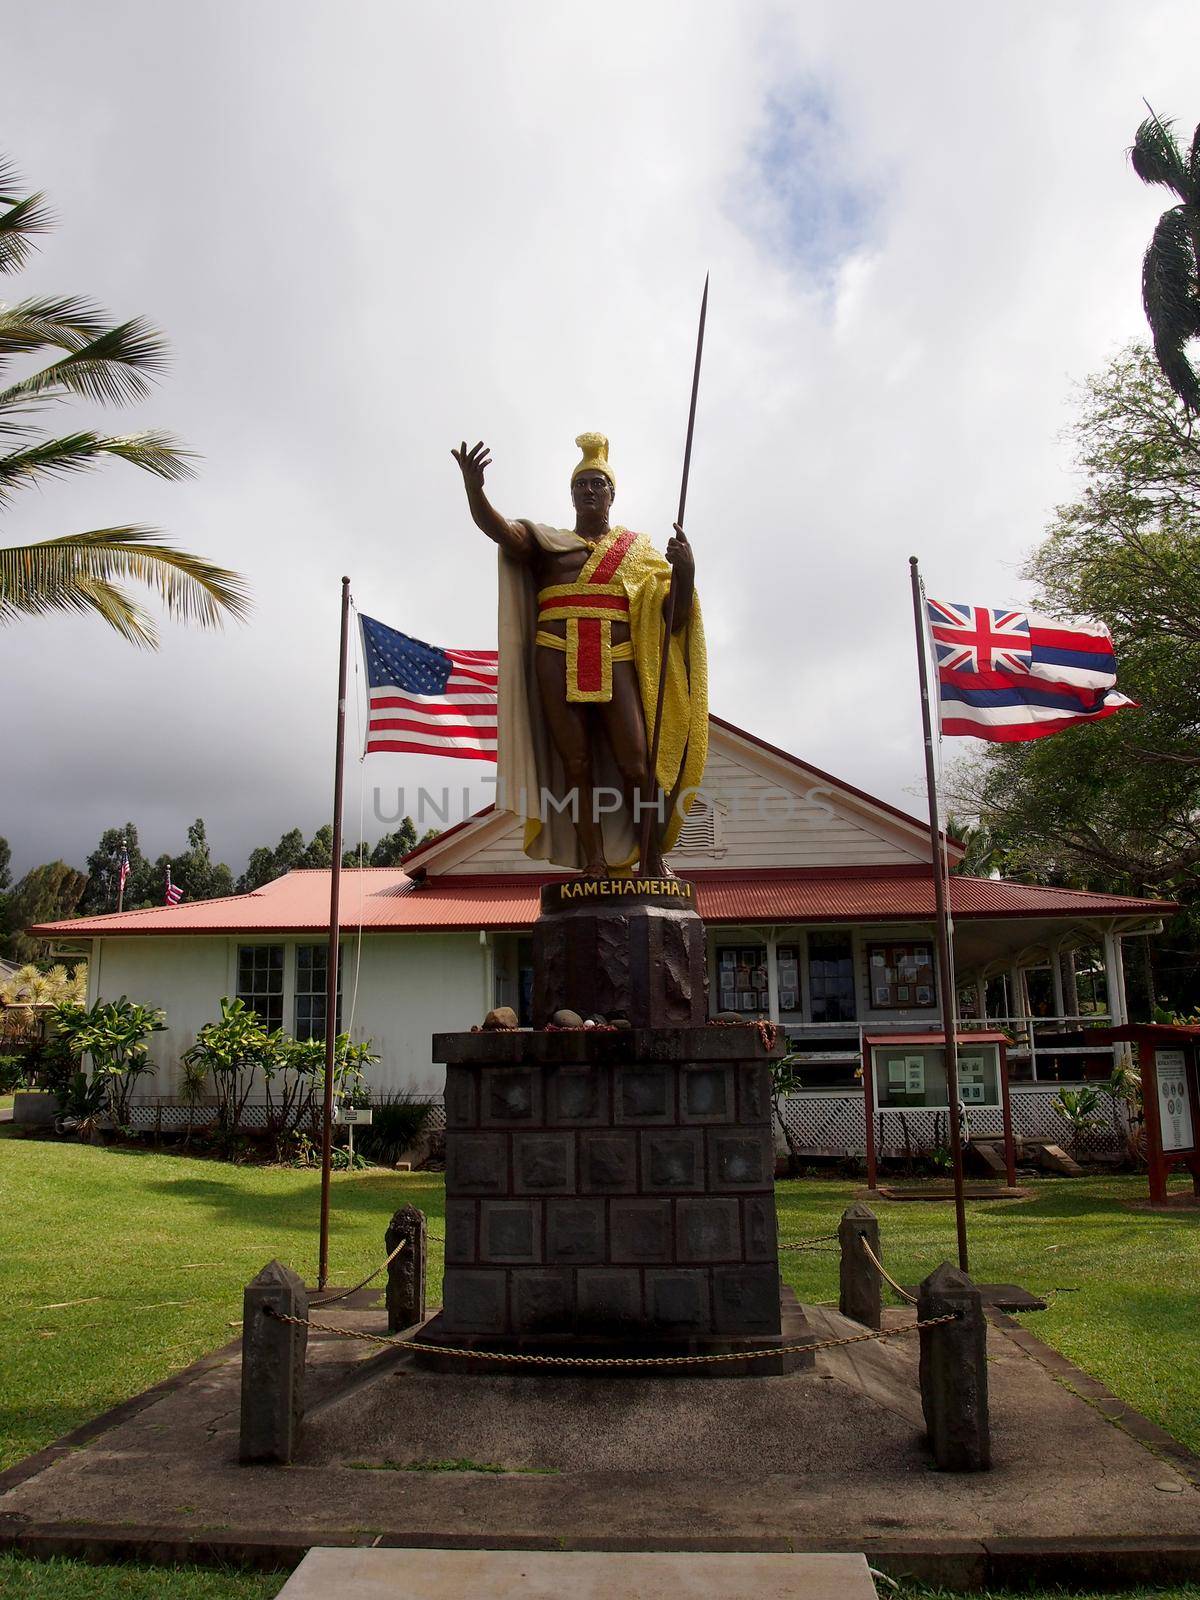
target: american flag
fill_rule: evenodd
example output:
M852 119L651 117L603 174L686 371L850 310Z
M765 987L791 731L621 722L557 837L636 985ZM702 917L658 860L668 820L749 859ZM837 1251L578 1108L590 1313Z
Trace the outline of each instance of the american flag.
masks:
M126 844L122 840L122 849L118 867L119 895L123 894L125 886L131 872L131 865Z
M359 616L369 704L365 752L409 752L497 762L498 652L442 648L402 634L367 616Z
M184 891L172 883L170 865L166 867L165 890L165 896L164 903L170 905L178 904L183 897Z
M949 736L972 736L992 742L1019 742L1043 737L1086 721L1095 721L1137 704L1116 690L1116 662L1111 636L1105 624L1076 620L1065 621L1032 612L942 602L929 598L926 604L937 668L942 734Z

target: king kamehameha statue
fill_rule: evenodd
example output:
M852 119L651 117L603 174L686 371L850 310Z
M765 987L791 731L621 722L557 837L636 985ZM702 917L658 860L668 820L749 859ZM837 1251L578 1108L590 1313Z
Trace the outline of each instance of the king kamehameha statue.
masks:
M642 534L608 524L616 487L605 436L586 432L575 440L583 453L570 482L577 519L573 531L504 517L490 505L482 485L491 456L483 442L456 450L474 523L499 546L498 804L524 819L524 849L528 855L603 880L638 863L644 813L649 807L655 819L639 870L658 879L665 875L663 856L673 846L704 771L708 732L706 656L692 550L678 523L663 560ZM663 658L667 666L656 768L651 774L649 729L654 725ZM667 612L672 634L664 651Z

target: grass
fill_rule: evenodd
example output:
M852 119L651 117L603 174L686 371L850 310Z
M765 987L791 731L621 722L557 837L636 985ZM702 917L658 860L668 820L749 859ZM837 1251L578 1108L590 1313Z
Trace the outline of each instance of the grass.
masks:
M312 1170L231 1166L192 1158L33 1140L0 1130L0 1469L236 1336L243 1283L275 1256L314 1281L320 1179ZM1144 1178L1035 1180L1031 1201L974 1202L968 1206L973 1276L1053 1292L1050 1311L1027 1318L1031 1328L1195 1451L1200 1444L1200 1214L1131 1212L1125 1203L1146 1197ZM136 1597L167 1592L184 1600L256 1600L277 1594L283 1577L181 1569L163 1590L163 1570L0 1558L0 1596ZM428 1214L432 1233L443 1235L444 1195L440 1176L373 1170L334 1174L331 1237L332 1282L350 1284L384 1259L383 1230L393 1210L410 1200ZM879 1202L885 1262L900 1282L914 1282L954 1252L953 1211L947 1204ZM800 1240L830 1232L857 1191L853 1183L784 1179L777 1187L781 1240ZM826 1252L784 1252L783 1275L804 1301L830 1301L837 1294L837 1256ZM429 1301L441 1300L441 1251L430 1251ZM1200 1588L1180 1587L1158 1593L1200 1600Z
M313 1282L316 1276L319 1174L313 1170L236 1166L182 1157L36 1140L9 1134L0 1142L0 1470L115 1404L237 1336L243 1284L275 1256ZM441 1177L376 1170L335 1174L330 1239L331 1282L349 1285L384 1259L383 1232L393 1210L410 1199L429 1215L431 1232L443 1234L444 1201ZM430 1251L430 1297L440 1300L441 1256L437 1247Z
M129 1564L96 1566L78 1560L62 1559L39 1561L0 1555L0 1600L100 1600L159 1600L166 1595L172 1600L273 1600L286 1580L286 1574L256 1574L208 1569L191 1566L168 1568Z

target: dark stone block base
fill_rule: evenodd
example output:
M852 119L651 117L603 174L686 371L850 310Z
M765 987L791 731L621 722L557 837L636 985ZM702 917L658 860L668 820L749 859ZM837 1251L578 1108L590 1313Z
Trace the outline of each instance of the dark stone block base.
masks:
M781 1342L780 1305L769 1062L783 1048L753 1026L715 1026L690 1029L564 1030L437 1036L434 1057L446 1061L446 1273L438 1336L492 1348L555 1347L610 1353L723 1351Z
M541 896L541 913L533 929L534 1025L544 1027L558 1010L566 1007L582 1015L623 1016L633 1025L653 1029L702 1026L707 1018L707 958L704 926L694 906L694 886L684 880L617 879L605 880L577 879L544 887Z
M741 1351L761 1351L814 1343L817 1338L791 1288L783 1286L779 1311L780 1332L773 1335L711 1335L680 1339L626 1338L526 1333L507 1336L475 1335L452 1331L443 1312L435 1314L412 1337L426 1344L442 1344L459 1349L510 1354L569 1356L573 1358L613 1358L720 1355L738 1356ZM606 1378L725 1378L782 1375L813 1368L816 1358L810 1351L789 1351L692 1365L674 1364L659 1367L555 1368L423 1353L412 1358L429 1369L469 1377L475 1375L535 1375L550 1370L561 1376L602 1376Z

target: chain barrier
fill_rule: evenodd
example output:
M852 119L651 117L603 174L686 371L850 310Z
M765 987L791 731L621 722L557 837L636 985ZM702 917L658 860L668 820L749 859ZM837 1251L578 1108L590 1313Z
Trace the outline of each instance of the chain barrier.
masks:
M840 1253L840 1247L836 1245L827 1245L824 1241L837 1240L839 1235L835 1232L816 1236L806 1240L798 1241L786 1241L778 1243L778 1252L811 1250L817 1252Z
M883 1266L881 1262L872 1249L865 1236L859 1235L860 1242L864 1251L880 1276L896 1294L909 1304L917 1305L917 1297L911 1294L894 1280Z
M962 1313L957 1311L936 1318L913 1322L889 1329L869 1330L860 1334L764 1349L699 1355L651 1357L586 1357L488 1351L438 1345L343 1328L280 1312L266 1305L262 1312L274 1320L320 1332L416 1353L514 1365L596 1369L695 1366L808 1353L896 1336L960 1320Z
M402 1239L381 1265L376 1268L366 1277L352 1287L310 1302L310 1307L316 1309L347 1298L366 1286L386 1268L406 1246L408 1240Z

